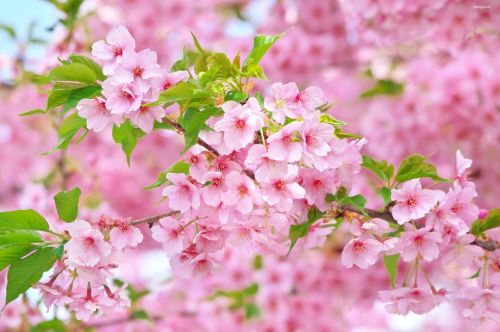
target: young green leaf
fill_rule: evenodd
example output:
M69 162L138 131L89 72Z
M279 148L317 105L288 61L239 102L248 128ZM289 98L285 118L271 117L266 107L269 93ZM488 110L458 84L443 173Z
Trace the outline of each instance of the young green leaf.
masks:
M386 207L391 201L391 190L386 187L382 187L379 192L384 201L384 207Z
M436 181L440 182L444 182L449 181L445 179L440 177L437 173L435 166L430 163L426 161L426 157L422 155L417 154L413 154L403 160L400 166L396 175L396 180L399 182L404 182L412 179L419 178L430 178Z
M6 245L0 246L0 271L1 271L10 264L15 261L24 256L34 249L33 245L29 243L28 244L24 243L26 244Z
M130 121L126 121L119 126L115 125L112 131L112 135L115 142L121 144L123 150L126 156L127 162L130 167L130 159L133 151L137 143L137 139L145 135L140 129L138 129L133 127Z
M198 142L198 137L200 132L205 126L205 122L212 116L219 115L223 112L219 108L215 107L208 107L201 111L194 113L189 121L186 123L184 128L185 130L184 136L185 140L185 145L181 153L187 152L186 151Z
M45 272L51 269L56 259L53 248L41 248L26 258L17 260L11 263L8 273L7 280L6 304L10 303L27 290L34 284L40 280L44 272Z
M92 59L88 57L80 55L73 54L69 56L69 58L73 63L78 63L82 64L86 66L94 72L96 76L99 81L104 81L107 77L103 74L102 67L98 64Z
M325 213L321 211L315 207L311 207L308 212L308 217L307 221L301 224L295 224L290 226L289 231L289 237L291 242L288 253L289 254L295 245L298 239L305 237L307 234L311 225L319 219L323 217Z
M236 91L229 91L224 98L224 101L234 101L240 103L245 102L248 98L249 97L248 94L242 92Z
M254 37L253 46L250 52L244 61L243 66L243 71L246 71L250 67L257 65L274 43L280 39L282 35L276 35L272 36L264 35L258 35Z
M70 82L78 82L85 83L89 85L94 84L98 80L98 76L94 70L90 68L86 65L81 63L72 63L64 65L55 68L49 72L48 76L51 80L55 81Z
M500 208L495 208L497 209L492 209L488 214L486 218L480 219L477 220L472 223L471 228L471 233L476 236L481 236L487 230L495 228L500 227Z
M354 196L349 196L346 187L340 187L335 195L327 195L327 201L331 202L332 201L336 201L340 205L349 205L357 208L362 213L367 216L365 209L365 205L367 201L365 197L359 194Z
M346 123L335 118L330 115L325 113L320 115L320 122L329 124L333 126L342 126L346 124Z
M33 210L29 209L30 210L19 210L3 212L0 212L0 231L23 230L34 230L47 231L49 230L49 226L46 220L37 212Z
M41 322L37 324L30 329L30 332L66 332L67 330L64 324L61 320L54 318L54 319Z
M404 89L404 85L401 84L392 80L378 80L375 86L368 90L364 92L359 96L362 98L366 98L375 96L380 95L388 95L392 96L397 95L402 93Z
M9 231L4 231L0 232L0 246L11 245L18 245L42 242L42 239L36 231L24 230L13 230Z
M394 167L392 164L388 164L386 160L380 161L365 155L363 155L363 161L362 166L370 170L387 184L394 174Z
M59 140L57 145L49 151L44 153L46 155L58 150L67 148L76 134L82 129L86 129L86 120L79 117L77 113L74 113L69 116L65 118L58 131Z
M20 116L28 116L41 114L45 114L47 111L43 109L34 109L29 111L21 113Z
M64 191L60 192L54 196L55 203L57 212L60 219L67 222L71 222L75 220L78 214L78 208L79 200L81 193L80 188L76 187L69 191Z
M393 288L395 287L395 283L397 271L398 261L400 254L397 254L393 255L385 255L384 258L384 264L387 271L389 275L390 283L391 287Z
M180 173L189 174L189 172L190 164L184 161L180 161L170 167L165 171L161 172L154 183L148 186L144 187L145 190L148 190L160 187L161 186L168 181L165 176L169 173Z

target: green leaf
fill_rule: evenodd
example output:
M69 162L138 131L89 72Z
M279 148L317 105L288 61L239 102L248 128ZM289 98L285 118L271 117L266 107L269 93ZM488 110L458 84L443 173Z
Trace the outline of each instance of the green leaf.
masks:
M259 307L255 304L254 303L250 303L245 306L245 319L249 320L250 319L260 317L261 313L261 311Z
M263 259L264 258L260 255L256 255L254 258L253 262L253 266L254 270L258 270L262 269L264 264Z
M248 98L249 97L248 94L242 92L236 91L229 91L224 98L224 101L234 101L240 103L245 102Z
M388 164L386 160L380 161L365 155L363 155L363 161L362 166L372 171L376 175L380 178L386 183L388 183L392 177L394 173L394 167L392 164Z
M74 113L69 116L65 118L58 131L59 140L57 145L49 151L43 154L46 155L58 150L67 148L76 134L82 129L86 129L86 120L80 117L79 117L77 113Z
M437 173L435 166L430 163L426 161L426 157L422 155L417 154L413 154L403 160L400 166L396 175L396 180L399 182L404 182L412 179L419 178L430 178L438 182L447 182L448 180L440 177Z
M394 288L395 286L395 282L397 271L398 262L400 254L397 254L393 255L385 255L384 258L384 264L387 271L389 275L390 283L391 287Z
M127 162L130 167L130 161L131 155L137 143L137 139L145 135L141 130L133 127L130 121L126 121L119 126L115 125L114 126L112 131L112 135L115 142L121 144L123 150L126 156Z
M65 112L69 110L74 108L81 100L86 99L90 99L101 94L101 86L88 86L86 87L70 90L70 91L66 99L63 103Z
M190 100L197 98L203 98L209 95L198 90L197 86L190 82L181 82L176 85L172 87L161 93L157 102L153 103L154 105L159 104L157 105L165 104L178 103Z
M368 90L362 93L360 97L365 98L371 97L379 95L387 95L394 96L402 93L404 89L404 85L403 85L392 80L378 80L375 86Z
M315 207L311 207L308 212L308 217L307 221L301 224L294 224L290 226L289 231L289 237L291 242L288 253L289 254L295 245L298 239L305 237L307 234L311 225L319 219L323 217L325 213L321 211Z
M67 331L65 326L63 322L60 320L54 318L54 319L41 322L34 326L30 329L30 332L65 332Z
M391 190L386 187L382 187L379 192L384 201L384 207L386 207L391 201Z
M349 205L357 208L363 214L367 217L367 214L364 207L367 202L365 197L359 194L354 196L349 196L346 187L342 187L338 189L337 194L327 197L327 201L336 201L340 206L345 205Z
M201 46L197 38L192 31L191 34L196 50L200 53L204 53L205 51Z
M150 320L150 318L148 314L143 310L136 310L132 312L130 316L134 319L137 320Z
M347 139L345 138L352 139L359 139L362 137L356 134L344 132L341 127L335 127L334 135L338 138L341 139Z
M264 35L258 35L254 37L253 46L250 52L244 61L243 66L243 71L245 71L250 67L258 65L261 60L274 43L280 39L282 35L276 35L272 36Z
M180 161L175 164L171 166L165 171L161 172L154 183L148 186L144 187L145 190L148 190L160 187L161 186L168 181L165 176L169 173L180 173L189 174L189 172L190 164L184 161Z
M244 307L249 303L249 298L250 298L257 294L259 287L256 283L250 285L250 286L240 290L233 290L227 291L219 290L207 299L212 300L220 297L224 297L230 299L231 303L229 307L232 310L236 310Z
M98 80L103 81L106 79L106 76L103 74L102 67L93 60L90 58L85 56L73 54L69 56L69 58L73 63L78 63L82 64L86 66L94 72Z
M264 99L263 95L259 92L258 91L255 95L255 97L259 103L259 104L263 109L264 105Z
M42 109L34 109L29 111L21 113L20 116L28 116L40 114L45 114L46 112L46 110Z
M33 210L29 209L30 210L19 210L3 212L0 212L0 231L23 230L34 230L47 231L49 230L49 226L46 220L37 212Z
M90 68L86 65L81 63L70 63L55 68L49 72L48 76L51 80L55 81L70 82L77 82L86 83L90 85L95 83L98 79L98 76L94 70Z
M335 118L328 114L321 114L320 118L320 122L322 123L326 123L336 127L345 125L346 123Z
M62 257L64 253L64 243L63 243L54 249L54 253L57 259L60 260Z
M495 208L497 209L492 209L488 214L486 218L480 219L477 220L472 223L471 228L471 233L476 236L481 236L487 230L495 228L500 227L500 208Z
M29 243L28 244L6 245L0 246L0 271L6 267L13 262L24 256L33 250L34 246Z
M185 140L185 145L181 153L187 152L186 151L198 142L198 137L201 130L206 126L205 123L211 116L217 115L221 115L222 111L216 107L208 107L203 110L195 113L194 113L189 121L186 123L184 128L185 130L184 136Z
M15 39L16 39L16 32L14 28L12 26L1 23L0 24L0 29L8 34L10 38Z
M67 222L71 222L75 220L78 214L78 208L79 200L81 193L80 188L76 187L69 191L64 191L60 192L54 196L55 203L57 212L60 219Z
M40 280L44 272L45 272L51 269L56 259L53 248L41 248L31 255L23 259L12 262L8 272L7 281L6 304L10 303L27 290L34 284Z
M36 231L24 230L13 230L11 231L4 231L0 232L0 246L11 245L29 244L32 243L43 242L39 235Z

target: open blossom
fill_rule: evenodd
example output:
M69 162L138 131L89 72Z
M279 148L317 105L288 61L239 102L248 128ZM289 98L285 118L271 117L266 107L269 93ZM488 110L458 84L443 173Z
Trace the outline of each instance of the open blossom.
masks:
M295 98L296 104L295 106L300 110L301 115L306 119L313 117L316 115L315 109L323 104L323 91L318 87L311 86L313 87L309 87L297 94Z
M300 176L301 178L300 185L305 189L306 193L305 197L310 205L316 205L319 209L324 210L328 207L328 203L326 202L325 198L328 193L335 193L339 185L339 181L336 172L333 170L329 170L324 172L320 172L314 169L308 168L301 169Z
M414 179L404 183L401 189L393 189L391 197L396 203L392 210L392 214L399 224L402 224L412 220L423 218L444 196L444 192L437 190L422 189L422 187L419 179Z
M65 247L69 260L77 264L85 266L95 266L104 257L108 256L111 252L111 246L105 241L101 232L95 229L87 222L83 220L76 220L76 221L66 226L71 237Z
M111 114L117 114L119 115L131 112L136 111L140 108L143 98L142 94L137 93L135 87L129 84L116 84L110 79L108 79L103 82L102 87L103 88L102 93L106 98L106 109L110 110Z
M440 252L439 245L442 241L440 234L436 232L431 231L427 228L423 228L416 230L406 230L401 237L397 246L398 250L401 254L401 258L406 262L412 261L418 257L426 261L431 261L437 258Z
M138 228L131 225L126 221L116 220L110 233L110 242L113 247L117 249L122 249L126 247L134 247L143 241L143 236L141 232Z
M456 155L456 162L454 178L460 184L464 184L462 183L467 182L467 171L471 166L473 161L464 157L460 150L457 150Z
M442 259L443 264L448 264L452 262L456 262L459 266L464 267L471 267L469 266L478 267L474 265L476 259L484 255L484 251L481 247L471 244L476 238L471 234L466 234L458 239L457 243L453 244L447 254L444 255Z
M180 82L189 80L189 73L186 71L180 71L170 72L166 70L161 70L161 75L153 77L151 80L153 88L159 92L164 91L178 84Z
M242 214L249 214L253 209L254 205L259 203L259 199L260 193L257 189L252 179L245 175L234 171L227 175L225 180L227 189L222 196L222 200L226 205L233 206Z
M79 116L86 119L86 123L87 129L97 132L101 131L111 122L120 123L120 116L114 115L106 108L106 100L100 97L97 97L93 99L84 99L79 102L76 107Z
M152 132L154 125L155 121L161 122L164 117L166 113L165 109L161 106L149 106L141 105L138 110L134 112L129 115L131 121L136 125L143 131L148 133Z
M376 263L378 259L379 253L384 250L384 246L378 241L372 238L367 238L360 237L351 240L344 246L341 257L341 262L345 267L349 268L355 265L363 269L365 269L372 265Z
M225 103L222 108L224 109L225 113L222 119L217 122L214 127L215 130L224 133L223 139L226 146L233 150L238 150L253 142L255 136L255 132L261 129L264 125L264 124L260 110L256 110L253 105L254 101L249 100L246 104L242 106L236 102L230 101Z
M279 130L279 131L269 136L267 140L268 146L269 157L279 161L295 162L301 159L302 153L302 146L299 140L299 132L301 123L297 122L292 122Z
M292 208L294 199L300 199L305 197L305 190L296 182L298 173L298 168L293 165L289 165L287 173L268 179L261 183L262 189L262 198L269 204L275 206L278 211L288 211Z
M378 292L380 301L387 303L385 306L386 310L390 313L396 314L407 315L410 311L419 314L423 314L430 311L444 300L443 296L439 294L433 294L421 288L412 288L405 287L387 291L382 291Z
M500 322L500 294L498 289L494 289L475 287L470 287L461 290L458 295L459 301L462 311L463 316L469 319L474 319L483 320L490 319L496 322Z
M173 184L163 189L162 195L167 197L169 201L169 207L173 210L179 211L182 213L186 212L190 209L198 209L200 206L200 200L199 191L197 187L192 183L189 180L185 174L171 173L167 173L167 179Z
M271 158L264 145L260 144L254 144L248 151L247 156L245 160L245 165L251 169L255 171L255 177L258 181L262 181L269 178L274 176L278 176L279 174L286 173L288 165L285 161L278 161Z
M206 183L210 183L201 189L201 193L202 197L206 204L211 206L216 207L220 204L222 200L222 196L225 190L225 180L221 172L213 171L206 173L201 182L205 184Z
M162 75L161 67L157 64L157 56L155 52L149 49L145 49L139 52L127 51L123 53L121 64L117 67L112 79L118 83L123 84L132 84L135 86L135 90L141 93L146 93L151 87L150 78L159 77Z
M266 97L264 103L264 107L271 112L274 120L278 123L283 124L286 117L293 119L298 118L298 112L295 111L296 97L299 93L299 91L295 83L289 83L285 84L281 83L274 83L271 88L272 92L272 97Z
M302 140L302 145L303 157L306 162L311 165L316 161L316 157L325 157L331 149L329 142L333 137L332 133L334 129L329 124L321 123L317 117L308 120L305 120L302 124L300 132Z
M158 242L162 243L163 247L167 254L167 255L171 255L179 253L182 251L187 243L188 239L186 232L186 228L178 219L171 217L167 217L160 219L158 224L154 225L151 230L153 239Z
M110 31L107 35L106 41L97 41L92 46L92 56L93 56L104 64L103 69L103 74L108 75L113 74L116 67L120 62L124 52L129 52L135 50L135 41L127 29L123 26L118 26Z

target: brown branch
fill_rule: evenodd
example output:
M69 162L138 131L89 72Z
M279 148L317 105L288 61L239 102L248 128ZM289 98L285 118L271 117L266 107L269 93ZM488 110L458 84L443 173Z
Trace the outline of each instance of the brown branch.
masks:
M473 241L472 244L476 245L482 248L487 251L494 251L498 249L500 249L500 244L498 241L492 240L485 240L477 239Z
M158 215L141 219L131 221L129 224L131 225L150 224L150 225L156 222L165 217L176 215L177 211L171 211L171 212Z

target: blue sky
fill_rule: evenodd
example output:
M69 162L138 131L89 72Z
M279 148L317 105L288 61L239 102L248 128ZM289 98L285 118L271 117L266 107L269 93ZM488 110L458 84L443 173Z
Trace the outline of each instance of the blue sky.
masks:
M25 40L28 28L32 22L36 22L35 35L38 38L49 39L51 34L46 29L55 24L58 18L58 12L51 4L44 0L2 0L0 6L0 23L14 27L21 40ZM5 55L12 55L16 54L16 46L4 31L0 31L0 54ZM43 46L33 46L28 50L28 54L34 56L43 54Z

